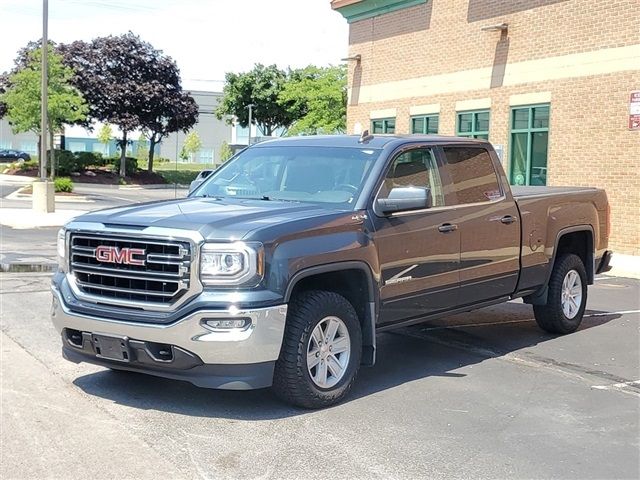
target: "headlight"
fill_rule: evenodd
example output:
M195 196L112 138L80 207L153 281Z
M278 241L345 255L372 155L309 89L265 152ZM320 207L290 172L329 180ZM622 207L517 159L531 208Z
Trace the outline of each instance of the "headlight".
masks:
M61 269L66 270L67 266L66 257L66 230L63 228L58 231L57 236L57 251L58 263Z
M253 280L257 281L262 275L262 259L261 250L240 242L229 244L204 244L201 250L200 271L200 279L204 285L234 285L246 283Z

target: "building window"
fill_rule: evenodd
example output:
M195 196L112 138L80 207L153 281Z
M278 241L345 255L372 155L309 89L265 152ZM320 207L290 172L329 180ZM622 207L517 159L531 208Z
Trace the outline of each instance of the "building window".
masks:
M92 144L92 151L95 153L99 153L105 156L109 155L108 154L108 144L105 144L97 142Z
M243 127L238 124L236 124L234 128L235 128L235 136L236 134L235 143L238 144L245 145L249 143L249 128L247 127Z
M12 147L12 143L9 141L0 141L0 149L11 149Z
M86 151L86 146L85 142L73 141L69 141L68 144L68 150L72 152L82 152Z
M514 185L547 185L547 168L549 121L550 109L549 105L536 105L532 106L512 108L511 113L511 134L510 183Z
M395 118L387 118L383 119L375 119L371 121L371 133L376 134L391 134L395 133Z
M199 153L199 162L205 164L213 164L214 154L214 149L212 148L208 149L204 148L206 149L201 149Z
M438 134L439 117L436 113L435 115L415 116L411 118L411 133L416 134Z
M30 154L37 154L38 152L38 146L37 142L22 142L20 147L20 151L21 150Z
M489 132L490 114L490 110L481 110L477 111L461 112L457 114L457 136L465 137L488 140Z

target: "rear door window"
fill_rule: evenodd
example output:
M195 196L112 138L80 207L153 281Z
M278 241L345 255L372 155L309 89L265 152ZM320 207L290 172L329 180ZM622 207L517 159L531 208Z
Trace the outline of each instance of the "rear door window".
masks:
M455 196L456 204L469 204L487 202L502 198L502 190L490 154L484 147L462 147L452 146L443 148L447 169Z

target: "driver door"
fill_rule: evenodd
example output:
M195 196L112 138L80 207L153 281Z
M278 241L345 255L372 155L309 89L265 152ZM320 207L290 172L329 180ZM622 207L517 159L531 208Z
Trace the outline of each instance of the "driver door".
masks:
M455 227L455 211L447 208L447 179L434 147L419 146L400 152L392 161L375 198L385 198L393 187L425 187L430 189L432 207L427 209L394 213L383 217L372 215L374 226L374 240L377 247L382 275L380 323L387 324L411 320L448 308L458 303L460 248L460 233Z

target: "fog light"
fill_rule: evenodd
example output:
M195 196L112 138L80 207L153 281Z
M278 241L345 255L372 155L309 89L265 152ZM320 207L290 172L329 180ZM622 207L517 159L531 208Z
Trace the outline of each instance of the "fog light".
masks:
M204 319L203 321L204 325L214 330L222 330L239 329L244 328L247 324L247 319Z

